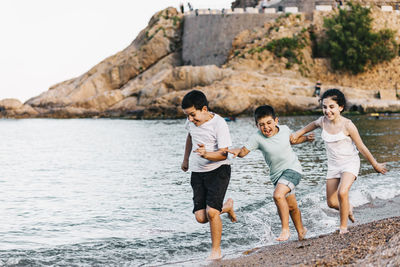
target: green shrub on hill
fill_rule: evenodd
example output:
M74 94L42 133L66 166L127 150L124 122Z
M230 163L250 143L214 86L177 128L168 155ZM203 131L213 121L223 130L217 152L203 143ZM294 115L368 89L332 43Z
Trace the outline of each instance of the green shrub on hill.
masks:
M301 50L307 45L307 41L303 31L300 35L294 35L293 38L285 37L280 39L276 39L271 41L267 44L265 48L274 54L277 58L285 57L288 61L285 68L290 68L294 64L301 64L303 56Z
M395 42L393 30L385 29L378 32L373 32L371 25L372 19L370 16L370 9L363 7L359 4L349 2L347 6L351 7L348 10L340 9L338 13L331 18L324 18L324 26L326 30L326 37L318 46L318 50L317 54L331 58L331 65L333 69L338 70L350 71L354 74L360 73L376 64L386 61L389 61L398 55L398 44Z

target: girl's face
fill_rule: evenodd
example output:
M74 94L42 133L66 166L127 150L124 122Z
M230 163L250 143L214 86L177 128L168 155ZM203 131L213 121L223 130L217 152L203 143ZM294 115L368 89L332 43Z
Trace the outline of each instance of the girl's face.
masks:
M344 106L339 106L337 102L330 97L329 97L322 99L322 108L324 116L329 120L333 120L337 119L340 115L341 111L343 111Z

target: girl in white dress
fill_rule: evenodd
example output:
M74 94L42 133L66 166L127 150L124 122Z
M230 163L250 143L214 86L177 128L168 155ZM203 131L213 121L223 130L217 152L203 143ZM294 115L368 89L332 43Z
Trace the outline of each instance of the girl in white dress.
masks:
M378 163L363 142L355 125L348 119L342 116L341 113L344 109L346 105L346 100L344 95L339 89L329 89L323 93L321 100L322 104L323 116L309 124L292 135L293 141L297 140L301 136L319 127L323 128L321 136L325 143L328 161L328 169L326 179L326 193L327 203L330 208L339 210L340 214L340 229L339 233L343 234L348 232L347 227L348 218L354 223L353 208L349 201L349 191L351 186L356 179L358 175L360 167L360 159L358 155L358 151L364 156L378 173L386 174L387 170L384 163Z

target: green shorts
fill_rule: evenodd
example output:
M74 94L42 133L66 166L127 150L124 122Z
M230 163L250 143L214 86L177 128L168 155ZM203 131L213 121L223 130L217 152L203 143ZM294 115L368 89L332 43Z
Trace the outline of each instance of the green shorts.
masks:
M275 186L278 184L283 184L289 187L291 191L286 195L289 195L294 194L295 192L295 188L299 183L303 175L298 172L290 169L288 169L284 171L283 172L279 178Z

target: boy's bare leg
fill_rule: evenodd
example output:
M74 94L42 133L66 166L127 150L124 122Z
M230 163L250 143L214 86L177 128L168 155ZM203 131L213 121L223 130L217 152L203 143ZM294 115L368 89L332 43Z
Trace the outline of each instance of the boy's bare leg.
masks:
M293 194L286 197L287 203L288 203L290 216L293 222L295 227L298 234L298 238L299 240L303 240L306 236L307 230L303 225L301 217L301 213L298 207L296 197L295 199L295 194Z
M284 241L288 240L290 235L289 224L289 207L286 198L286 194L290 192L290 188L288 186L281 184L278 183L275 189L273 197L276 205L281 222L282 228L280 236L275 240L280 241Z
M227 213L229 218L232 222L237 222L237 218L236 215L234 211L234 202L232 198L228 198L226 202L224 204L222 208L221 214L223 213Z
M202 223L203 223L203 224L208 222L207 214L206 213L206 209L203 209L195 211L195 217L197 221L197 222Z
M347 228L347 224L350 213L349 194L349 190L355 179L354 175L350 173L344 172L342 175L338 189L339 210L340 212L340 234L343 234L348 232Z
M222 222L220 216L220 211L215 209L208 206L207 207L207 216L210 224L210 228L212 243L212 247L210 256L206 259L211 260L215 260L220 259L222 258L220 245L221 241L222 231Z

